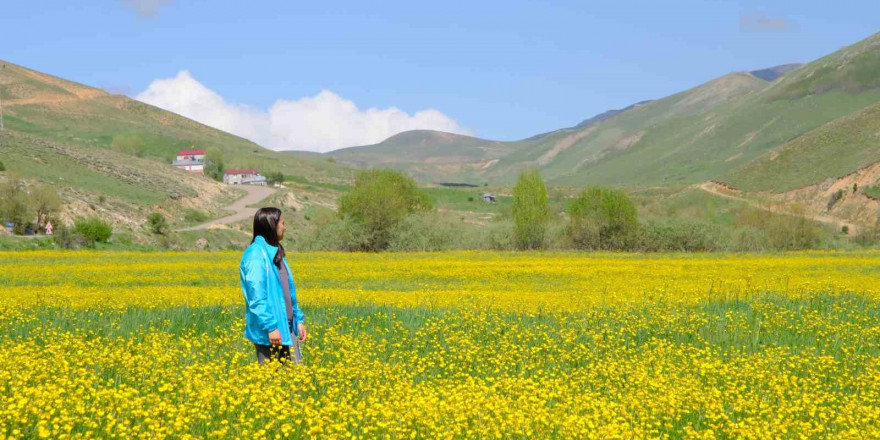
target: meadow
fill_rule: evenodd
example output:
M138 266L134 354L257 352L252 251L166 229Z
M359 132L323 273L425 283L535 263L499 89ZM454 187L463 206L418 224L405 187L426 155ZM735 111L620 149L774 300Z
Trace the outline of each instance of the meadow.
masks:
M239 252L100 252L29 251L0 254L0 438L310 438L701 438L880 438L880 283L880 252L810 252L769 255L725 254L603 254L567 252L289 253L311 339L304 344L304 365L257 367L253 348L243 337L243 301L238 279Z

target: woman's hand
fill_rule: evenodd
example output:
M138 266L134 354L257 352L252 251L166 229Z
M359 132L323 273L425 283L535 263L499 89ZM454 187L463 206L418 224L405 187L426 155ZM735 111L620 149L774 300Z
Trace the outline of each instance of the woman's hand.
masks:
M307 336L307 331L306 327L304 323L299 323L298 326L298 331L299 335L298 340L301 342L306 340Z
M277 329L270 332L269 331L268 338L271 345L281 345L282 340L281 339L281 334L279 329Z

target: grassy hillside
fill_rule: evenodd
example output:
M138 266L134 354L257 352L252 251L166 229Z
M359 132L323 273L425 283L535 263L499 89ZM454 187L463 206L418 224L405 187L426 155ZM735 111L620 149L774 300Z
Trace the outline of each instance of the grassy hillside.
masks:
M783 192L807 186L831 177L838 178L871 164L880 160L880 102L858 112L835 120L797 138L722 177L720 180L738 189L749 191L764 191Z
M347 149L331 154L341 162L360 167L388 166L408 171L416 178L429 181L454 181L508 185L515 181L519 168L538 167L546 179L555 185L572 186L607 184L634 187L679 186L738 175L747 180L749 171L761 167L745 168L754 160L763 161L768 153L839 119L851 117L845 130L859 132L859 124L870 124L870 117L857 117L859 113L880 101L880 38L879 34L811 63L798 67L791 65L747 73L732 73L680 93L640 105L590 124L555 131L516 142L497 142L447 134L419 132L403 133L377 145ZM871 158L856 159L842 151L835 153L835 144L823 144L829 137L815 134L796 145L821 144L829 149L825 162L809 172L797 171L798 179L787 178L784 170L779 170L779 184L774 183L775 170L762 177L766 182L752 186L766 188L781 188L794 182L808 184L854 170ZM869 137L840 148L856 148Z
M350 174L348 170L323 158L302 158L265 149L244 139L121 95L110 95L103 91L21 67L4 61L6 67L0 70L0 92L3 98L4 120L7 129L67 144L113 150L167 164L173 160L176 151L192 147L220 150L228 168L249 167L268 172L275 171L312 178L346 180Z
M0 93L2 97L5 130L0 133L0 158L8 171L0 172L0 182L13 174L23 178L28 186L40 183L48 184L61 195L64 205L56 217L64 224L79 216L99 216L114 225L114 237L134 245L155 243L156 239L145 225L146 216L155 211L165 214L173 228L188 225L187 214L195 212L200 217L215 218L227 214L223 207L242 195L241 191L201 175L189 174L170 165L177 151L191 147L206 148L211 152L221 152L227 168L257 168L264 172L281 171L284 175L325 185L342 185L349 181L352 170L319 156L301 157L265 149L249 141L132 99L0 61L5 67L0 69ZM220 242L227 242L232 232L205 231L188 234L185 238L194 242L199 236L214 236Z
M801 68L782 79L778 85L769 96L774 99L796 99L811 95L821 94L836 90L844 91L850 93L858 93L873 89L880 88L880 34L876 34L866 39L813 62Z

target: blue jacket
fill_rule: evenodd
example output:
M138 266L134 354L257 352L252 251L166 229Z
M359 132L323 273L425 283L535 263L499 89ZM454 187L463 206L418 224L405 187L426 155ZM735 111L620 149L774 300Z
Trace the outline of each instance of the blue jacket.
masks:
M240 279L247 310L244 336L255 344L270 345L267 334L276 329L280 330L283 345L293 345L292 336L287 324L287 316L283 290L278 269L272 261L278 248L268 244L262 236L258 236L244 251L240 264ZM282 265L288 272L289 287L294 314L294 335L298 336L298 323L303 322L304 316L297 303L295 285L291 271L285 257Z

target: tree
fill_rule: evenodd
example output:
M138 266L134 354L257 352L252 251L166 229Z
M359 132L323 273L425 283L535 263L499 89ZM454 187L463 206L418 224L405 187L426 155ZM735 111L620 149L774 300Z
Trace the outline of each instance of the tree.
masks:
M112 228L109 223L104 222L98 218L88 218L78 217L74 223L74 229L76 233L84 237L88 247L94 247L96 242L106 242L112 234Z
M209 149L207 152L204 167L204 174L212 178L217 181L222 181L225 168L224 163L224 159L222 151L215 149Z
M158 212L152 212L148 217L148 222L151 232L163 236L167 234L169 225L165 216Z
M269 183L282 183L284 180L284 176L282 172L278 171L276 172L268 172L266 177Z
M547 193L539 171L535 168L521 171L513 190L514 200L512 208L512 214L514 221L514 234L518 249L534 249L543 246L546 227L549 220L549 213Z
M414 181L399 171L387 170L367 170L358 172L353 189L339 199L339 217L355 219L364 225L369 235L364 250L379 250L387 248L389 241L389 231L398 222L409 214L432 210L432 205L427 196L418 189Z
M47 185L41 185L34 188L31 192L30 197L32 210L36 212L36 224L38 229L43 228L50 215L58 211L62 204L62 200L54 189Z
M633 244L638 232L638 224L637 211L632 201L626 193L615 189L599 187L593 187L580 193L576 200L568 208L569 220L567 232L573 244L577 247L595 249L627 249Z
M30 222L30 217L29 198L23 181L14 173L10 173L6 181L0 187L0 218L5 221L14 223L13 233L18 234L24 234Z

